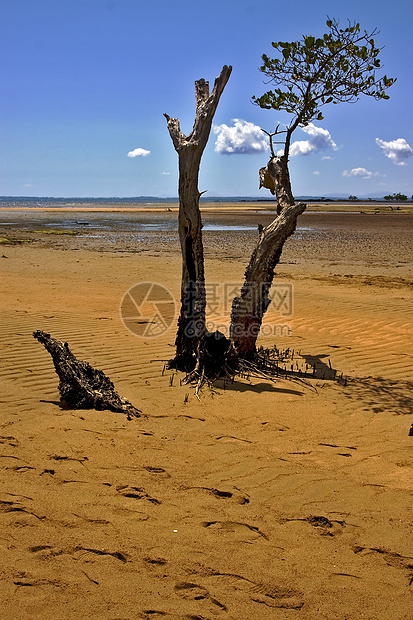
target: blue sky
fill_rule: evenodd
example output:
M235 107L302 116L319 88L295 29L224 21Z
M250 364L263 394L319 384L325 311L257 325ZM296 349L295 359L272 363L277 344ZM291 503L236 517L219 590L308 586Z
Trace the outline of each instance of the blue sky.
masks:
M411 116L412 80L411 27L413 16L411 1L330 0L258 3L254 0L45 0L0 0L0 194L19 196L177 196L177 157L167 130L163 112L180 119L183 132L190 133L194 118L194 81L202 77L212 83L226 63L234 67L214 119L215 128L202 159L199 187L210 196L270 196L268 190L258 190L258 169L268 161L268 151L259 145L262 136L257 126L272 132L278 122L288 122L288 117L253 106L251 96L260 96L267 88L258 69L263 52L272 55L271 41L299 39L303 34L321 35L326 31L326 16L359 21L364 30L380 29L378 40L385 74L399 79L389 91L390 100L377 102L367 97L352 105L343 104L324 108L325 120L295 134L295 153L289 165L295 195L353 194L363 196L392 192L413 193L412 158L413 136Z

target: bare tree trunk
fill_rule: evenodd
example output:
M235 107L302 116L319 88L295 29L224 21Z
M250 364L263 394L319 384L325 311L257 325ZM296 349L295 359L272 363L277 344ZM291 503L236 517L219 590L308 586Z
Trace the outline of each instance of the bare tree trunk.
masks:
M288 167L288 153L281 156L276 156L273 149L272 138L274 134L268 134L270 138L271 156L267 166L260 169L259 173L260 181L260 187L268 188L277 199L277 211L278 217L266 228L259 228L260 238L256 247L253 252L248 266L245 273L245 280L239 297L235 297L232 304L230 332L230 336L239 358L248 359L252 358L256 351L256 342L261 326L264 315L270 303L269 292L274 276L274 270L280 259L285 240L295 231L298 216L307 208L304 203L294 204ZM289 132L287 136L289 142L290 137Z
M270 190L272 195L276 195L277 201L277 213L280 214L283 208L294 204L294 200L292 192L288 168L284 155L282 156L278 156L272 155L266 167L261 168L259 172L260 182L259 188L263 187Z
M261 326L263 317L270 303L269 292L274 276L274 270L280 258L285 240L295 231L298 216L307 208L303 202L296 205L292 204L283 208L277 218L267 227L262 229L259 241L253 252L248 266L245 273L245 281L239 297L235 297L232 304L230 336L239 358L248 359L254 356L256 349L256 342Z
M179 233L182 257L181 308L176 339L176 358L170 362L171 366L188 372L195 367L197 351L200 340L206 331L205 322L205 309L206 305L202 229L199 205L200 194L198 187L199 169L202 155L209 137L213 118L223 91L232 71L232 67L224 66L214 85L213 92L209 95L209 83L202 79L195 82L196 107L196 116L192 132L188 137L182 133L178 119L172 118L165 114L170 135L179 158Z

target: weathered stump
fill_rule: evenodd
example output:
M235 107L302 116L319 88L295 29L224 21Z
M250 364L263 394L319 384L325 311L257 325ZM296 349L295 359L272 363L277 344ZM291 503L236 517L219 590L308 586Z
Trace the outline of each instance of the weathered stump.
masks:
M51 337L48 333L41 331L35 331L33 335L46 349L52 357L55 369L60 381L58 387L62 401L74 409L85 409L108 410L125 413L129 420L133 417L139 417L141 412L125 399L120 397L116 391L113 384L103 371L94 369L88 362L78 360L70 350L68 344Z
M197 362L194 370L185 376L184 383L190 383L197 382L200 388L204 381L211 383L220 378L233 378L238 370L238 358L232 343L225 335L218 331L212 332L208 332L204 334L199 343L197 354Z

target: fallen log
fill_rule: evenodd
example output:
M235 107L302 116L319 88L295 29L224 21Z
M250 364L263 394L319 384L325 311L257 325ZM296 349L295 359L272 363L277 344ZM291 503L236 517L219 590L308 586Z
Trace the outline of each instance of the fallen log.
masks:
M41 343L51 355L56 372L60 380L58 387L61 397L61 401L74 409L85 409L108 410L125 413L130 421L133 417L139 417L141 412L125 399L120 397L116 391L113 384L103 371L94 369L88 362L78 360L70 350L68 344L51 337L48 333L41 331L35 331L32 336Z

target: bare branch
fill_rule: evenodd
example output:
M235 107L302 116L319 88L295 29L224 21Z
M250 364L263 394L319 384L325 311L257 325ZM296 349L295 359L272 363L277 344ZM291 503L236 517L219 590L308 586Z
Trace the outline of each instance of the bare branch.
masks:
M179 153L179 151L187 140L187 138L182 132L180 128L180 124L179 119L171 118L168 114L164 113L164 115L167 120L167 124L170 135L175 148Z
M220 98L232 72L232 67L225 65L220 74L215 81L212 93L205 99L206 89L200 96L199 102L197 99L197 112L193 130L187 139L192 142L205 146L209 137L212 124L212 120L217 108ZM209 89L208 83L205 83L208 89Z
M202 78L199 80L195 81L196 110L198 110L201 105L209 98L209 82Z

